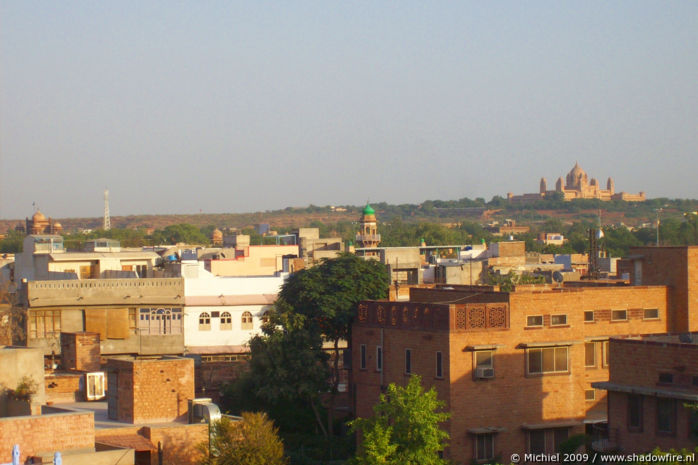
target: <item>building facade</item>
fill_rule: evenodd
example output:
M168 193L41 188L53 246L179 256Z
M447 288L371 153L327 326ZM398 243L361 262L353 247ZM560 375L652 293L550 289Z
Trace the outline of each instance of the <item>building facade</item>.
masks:
M606 398L603 391L593 387L592 382L608 380L608 339L615 335L667 331L667 286L630 286L560 287L540 285L520 287L509 293L476 286L451 286L434 289L411 288L409 302L362 302L352 332L352 374L356 416L368 417L384 386L390 383L404 385L411 374L420 374L426 388L434 386L452 416L444 426L450 434L450 445L444 454L458 464L503 459L513 453L552 453L571 435L585 432L589 424L606 421Z
M259 334L267 312L272 308L286 275L266 276L231 277L215 276L205 269L202 263L182 263L182 274L184 281L185 306L184 311L184 342L187 352L202 355L248 354L249 350L247 343L252 336Z
M596 388L608 390L608 436L595 441L596 450L644 454L659 446L663 450L687 448L692 451L698 442L698 411L687 407L687 403L698 405L698 333L682 333L682 335L654 335L630 338L611 338L610 343L610 365L608 382L593 383Z

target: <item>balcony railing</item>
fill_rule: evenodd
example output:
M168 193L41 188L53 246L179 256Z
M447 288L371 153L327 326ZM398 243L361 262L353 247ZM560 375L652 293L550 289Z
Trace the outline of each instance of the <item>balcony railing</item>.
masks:
M381 235L379 234L357 234L356 237L356 241L359 242L359 241L364 242L380 242L381 240Z

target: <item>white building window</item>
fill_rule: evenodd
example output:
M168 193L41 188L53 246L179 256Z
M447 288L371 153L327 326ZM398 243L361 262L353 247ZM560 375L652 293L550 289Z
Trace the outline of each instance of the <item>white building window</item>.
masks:
M202 331L209 331L211 328L211 318L209 313L205 312L204 312L199 315L199 330Z
M230 313L228 312L223 312L221 313L220 322L220 329L223 330L232 330L232 317Z
M244 330L249 330L253 329L253 318L251 312L247 311L246 311L242 313L241 322L241 328Z

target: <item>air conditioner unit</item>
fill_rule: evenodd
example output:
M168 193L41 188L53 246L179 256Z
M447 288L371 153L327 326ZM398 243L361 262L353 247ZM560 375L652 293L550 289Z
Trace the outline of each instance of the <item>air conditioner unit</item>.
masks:
M476 378L479 379L487 379L494 378L494 370L493 368L483 367L477 367L476 370Z
M86 397L88 401L95 400L99 400L105 397L105 376L104 372L94 372L90 373L86 373L86 378L85 382L86 390Z

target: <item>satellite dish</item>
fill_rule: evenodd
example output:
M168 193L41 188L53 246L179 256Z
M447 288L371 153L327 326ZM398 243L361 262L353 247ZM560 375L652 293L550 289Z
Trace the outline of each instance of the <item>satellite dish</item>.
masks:
M553 280L558 283L559 283L563 282L564 278L561 272L557 271L555 271L552 276Z
M691 343L693 342L693 338L691 333L681 333L679 336L679 341L683 343Z
M597 239L601 239L605 236L602 229L600 227L597 231L596 236Z

